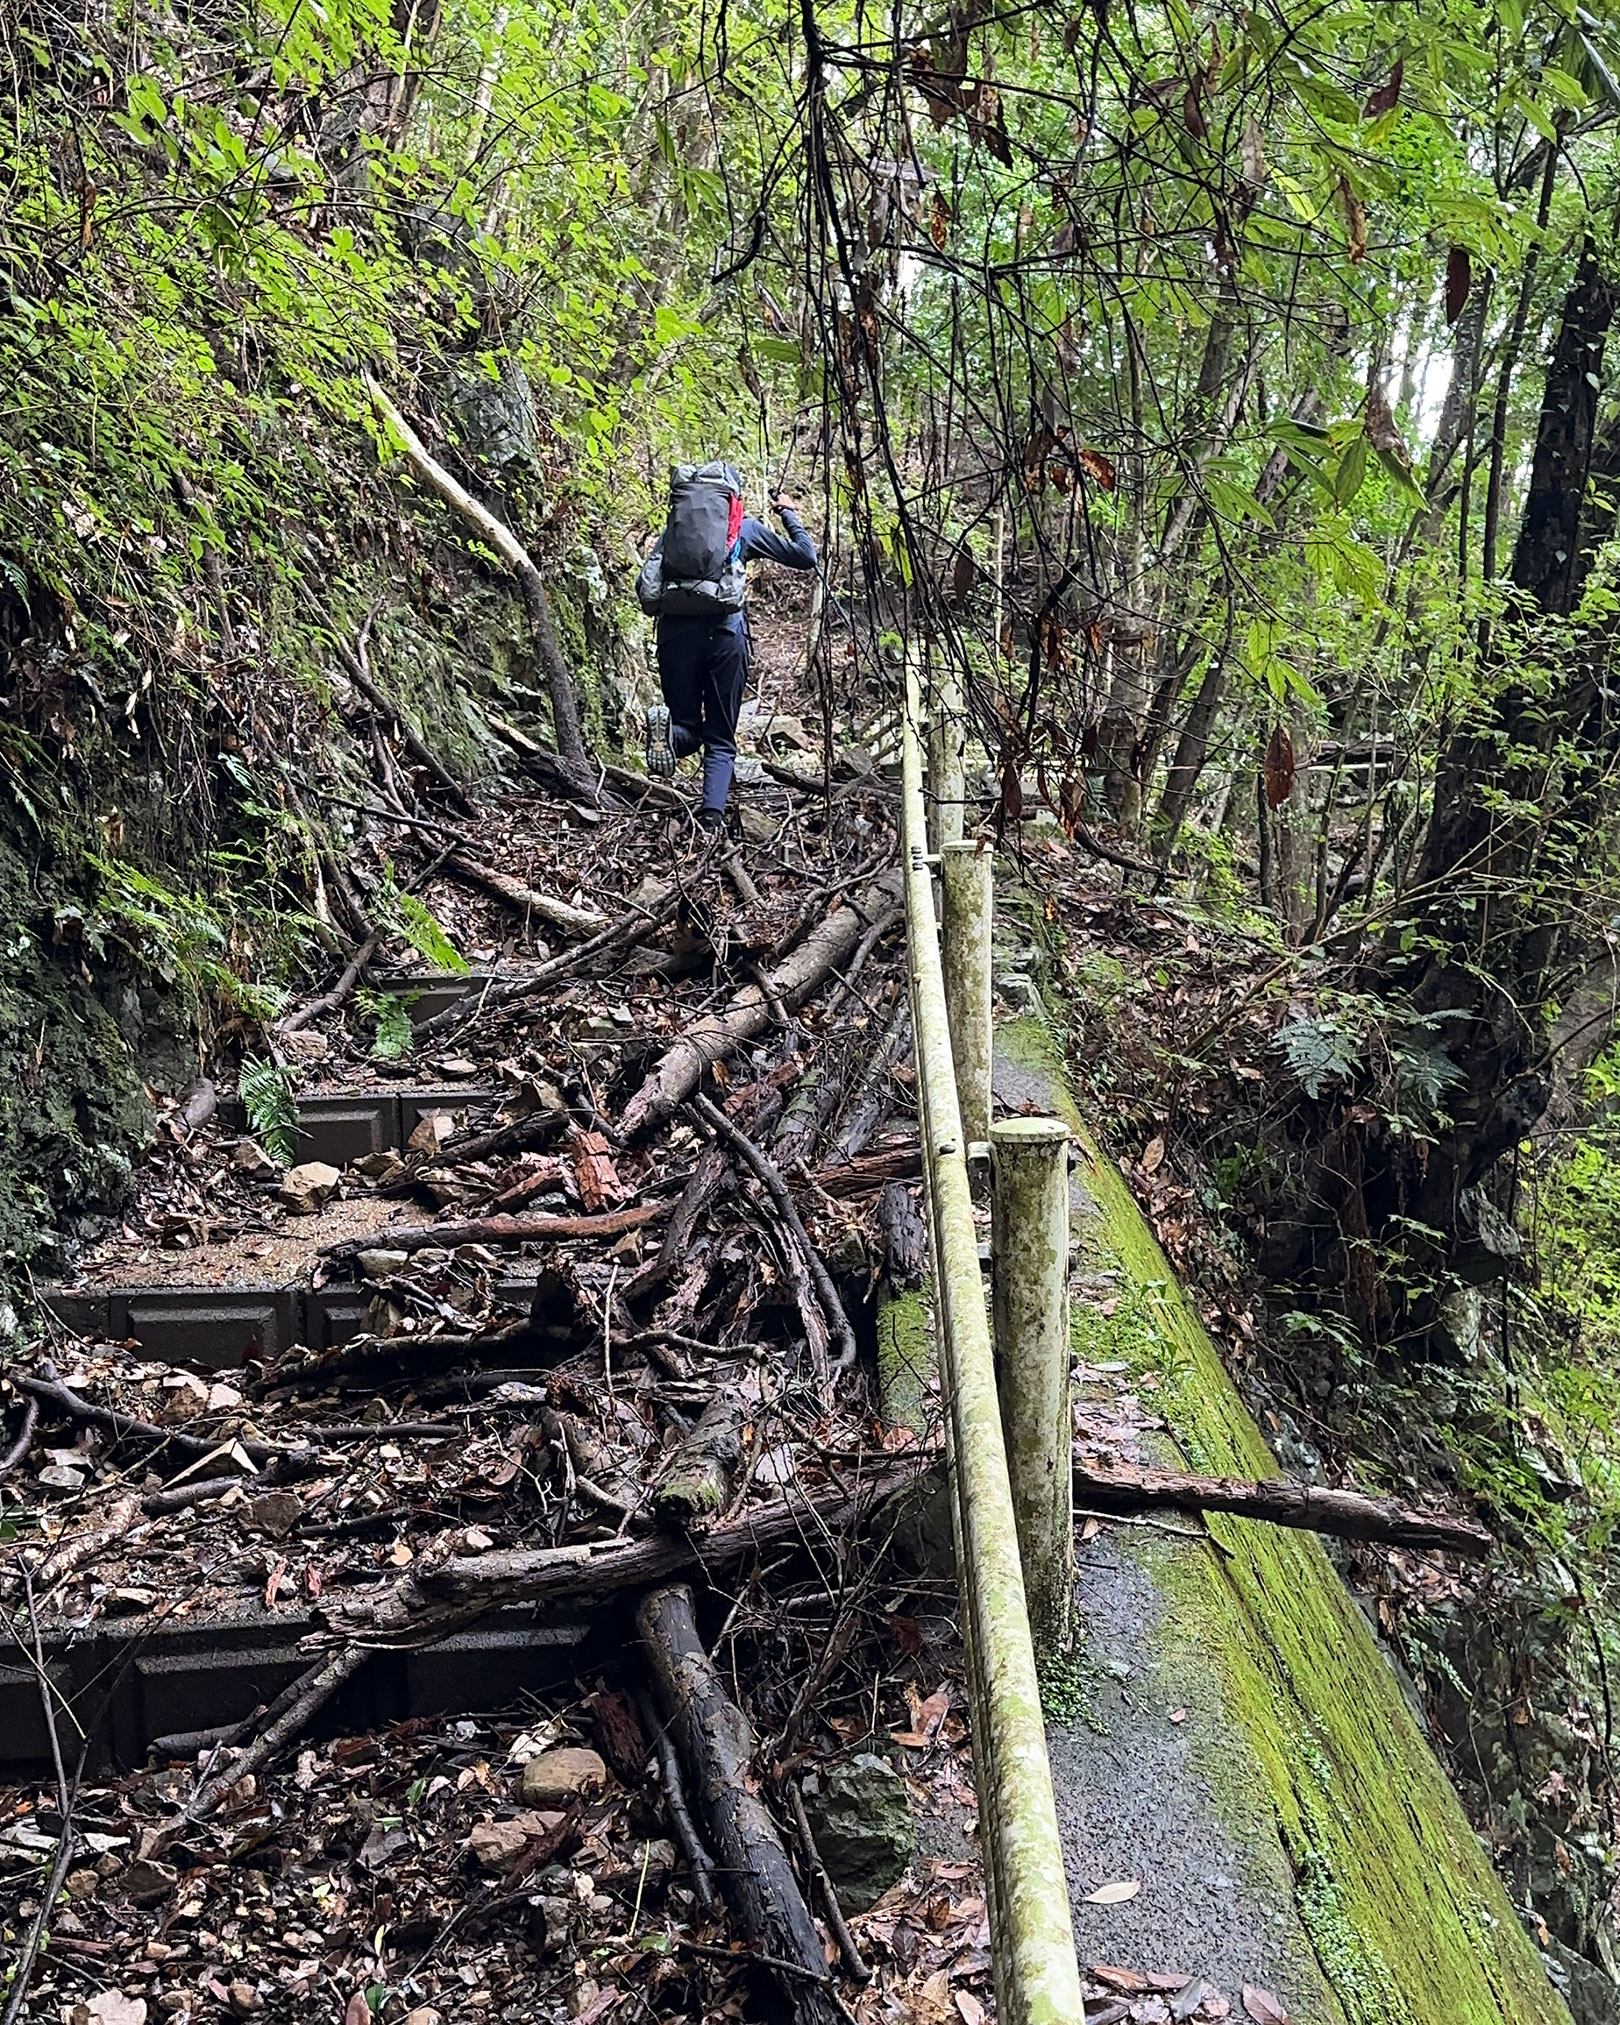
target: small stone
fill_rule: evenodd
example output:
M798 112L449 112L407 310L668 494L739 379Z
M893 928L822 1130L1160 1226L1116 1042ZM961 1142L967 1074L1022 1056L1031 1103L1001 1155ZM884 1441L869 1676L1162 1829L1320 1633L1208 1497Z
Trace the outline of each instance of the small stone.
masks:
M349 1164L352 1171L374 1181L392 1180L405 1172L405 1166L397 1152L390 1150L364 1154L355 1158Z
M476 1861L491 1870L504 1870L516 1860L530 1839L519 1820L480 1822L471 1829L468 1846Z
M158 2000L160 2010L171 2015L189 2011L191 2003L190 1993L182 1990L171 1990L163 1993Z
M55 1464L51 1464L37 1472L36 1481L40 1487L52 1493L64 1495L74 1495L83 1490L86 1479L82 1471Z
M100 1881L94 1869L80 1869L69 1872L65 1887L70 1902L79 1903L93 1896L99 1887Z
M859 1753L804 1782L804 1800L818 1851L845 1910L855 1912L867 1911L903 1874L915 1855L915 1834L904 1780L887 1760L872 1753Z
M362 1277L374 1281L385 1281L402 1272L409 1263L409 1254L402 1250L383 1248L371 1248L356 1254L356 1264Z
M249 1501L244 1509L244 1521L251 1530L263 1533L272 1539L281 1540L290 1535L303 1513L303 1502L294 1492L284 1490L265 1493Z
M311 1214L337 1195L341 1182L340 1171L326 1162L309 1161L289 1169L283 1177L276 1199L296 1214Z
M238 1143L231 1156L231 1167L246 1178L256 1180L270 1180L281 1172L279 1163L254 1139L248 1138Z
M102 1600L102 1610L109 1615L135 1615L151 1609L158 1600L156 1591L144 1588L129 1586L113 1588Z
M478 1064L465 1057L452 1056L439 1059L437 1066L442 1073L455 1080L467 1080L477 1077L481 1072Z
M564 1747L543 1753L523 1767L521 1796L526 1803L540 1807L566 1805L570 1800L594 1797L605 1791L608 1771L604 1759L595 1750L579 1747Z
M407 1142L409 1150L436 1157L455 1134L455 1121L447 1112L428 1112L419 1119Z
M431 2006L419 2006L408 2013L404 2021L404 2025L442 2025L441 2013Z
M238 2017L247 2017L259 2009L262 2003L258 1988L244 1981L234 1981L229 1985L228 1998L231 2011Z
M135 1905L148 1906L160 1903L171 1895L177 1886L178 1872L169 1865L149 1859L138 1859L130 1864L123 1877L124 1892Z
M457 1544L459 1551L465 1554L474 1555L485 1553L494 1546L493 1536L480 1527L469 1527L459 1537Z

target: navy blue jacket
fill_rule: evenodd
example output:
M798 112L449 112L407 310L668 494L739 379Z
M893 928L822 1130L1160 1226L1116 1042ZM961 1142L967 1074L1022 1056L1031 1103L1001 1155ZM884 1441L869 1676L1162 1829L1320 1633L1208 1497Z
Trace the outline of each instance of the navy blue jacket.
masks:
M790 508L780 511L785 533L780 535L760 519L746 514L742 521L738 540L741 561L768 560L797 571L815 570L819 560L815 544L797 512ZM722 626L739 631L745 628L745 614L740 612L730 613L659 614L658 623L660 637L666 629L710 634ZM661 534L651 553L661 552Z

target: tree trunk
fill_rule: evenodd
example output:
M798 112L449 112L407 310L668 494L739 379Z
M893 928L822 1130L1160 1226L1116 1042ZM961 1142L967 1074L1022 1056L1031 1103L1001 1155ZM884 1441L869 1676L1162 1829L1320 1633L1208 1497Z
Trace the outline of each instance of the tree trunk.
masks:
M460 485L430 454L383 389L367 373L366 384L376 409L398 436L413 468L498 554L519 583L540 663L546 676L558 753L584 799L595 800L595 775L582 740L572 678L558 641L549 601L540 571L517 536Z
M755 1737L744 1713L731 1701L698 1636L690 1590L683 1584L650 1592L638 1609L637 1622L663 1713L692 1780L717 1860L723 1892L746 1945L773 1963L785 2016L796 2025L842 2025L823 1945L774 1822L759 1794Z

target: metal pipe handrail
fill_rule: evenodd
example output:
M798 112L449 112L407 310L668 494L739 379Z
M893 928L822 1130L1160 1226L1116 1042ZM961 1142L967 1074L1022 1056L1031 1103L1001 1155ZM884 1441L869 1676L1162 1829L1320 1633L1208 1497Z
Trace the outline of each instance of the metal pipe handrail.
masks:
M928 864L918 700L914 674L908 678L903 746L902 844L920 1131L931 1247L939 1357L972 1717L972 1735L998 2014L1009 2025L1082 2025L1084 2013L1001 1421L948 1024L933 889Z

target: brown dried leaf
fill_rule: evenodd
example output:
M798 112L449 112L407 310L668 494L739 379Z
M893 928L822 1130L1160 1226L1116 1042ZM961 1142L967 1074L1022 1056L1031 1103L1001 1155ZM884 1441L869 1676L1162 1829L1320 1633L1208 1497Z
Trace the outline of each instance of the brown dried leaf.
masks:
M1078 465L1106 492L1114 491L1117 484L1117 472L1112 462L1100 452L1091 448L1080 448L1076 454Z
M1265 1988L1244 1983L1242 1994L1243 2007L1248 2016L1257 2025L1289 2025L1289 2015L1279 1999Z
M1379 117L1392 110L1399 101L1404 73L1404 61L1397 60L1384 84L1374 89L1367 99L1363 109L1364 117L1371 119Z
M1162 1136L1155 1136L1148 1144L1142 1155L1140 1165L1144 1173L1151 1174L1159 1167L1165 1157L1165 1142Z
M932 194L929 227L931 240L937 250L942 253L946 250L951 214L950 208L941 190L936 187Z
M1466 247L1455 245L1448 251L1445 286L1445 320L1448 327L1454 325L1461 314L1471 291L1471 257Z

